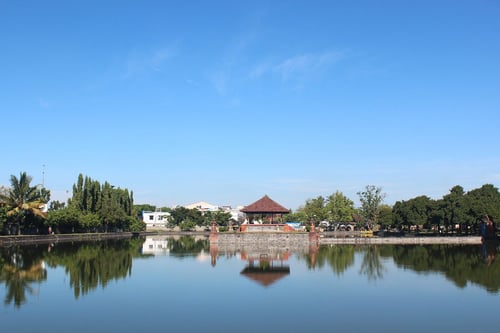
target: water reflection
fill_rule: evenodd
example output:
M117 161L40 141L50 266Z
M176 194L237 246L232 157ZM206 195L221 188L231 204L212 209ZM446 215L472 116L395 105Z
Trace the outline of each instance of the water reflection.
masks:
M290 267L287 262L291 254L289 251L276 251L267 253L257 252L250 253L242 252L241 259L247 261L247 266L239 273L243 276L265 287L267 287L290 274Z
M110 281L128 277L131 273L132 259L140 254L138 250L144 240L138 239L125 241L121 240L115 240L96 242L62 243L58 244L21 246L14 246L6 248L0 248L0 283L4 283L7 291L4 302L6 305L13 304L16 308L26 303L28 295L35 295L42 281L47 280L47 267L64 267L66 273L69 277L69 283L74 292L75 299L100 286L104 288Z
M495 260L500 248L498 242L488 242L481 246L463 245L362 245L354 245L324 246L320 247L315 266L306 258L307 265L311 268L329 266L336 275L342 275L347 269L355 264L355 254L360 254L362 258L359 273L366 276L370 280L383 279L387 270L383 261L390 259L400 268L409 269L419 273L439 272L443 274L458 287L465 288L469 282L486 288L489 292L496 293L500 292L500 264Z
M27 299L26 294L32 295L36 294L37 290L36 286L47 279L47 273L44 260L45 249L37 247L24 247L16 246L11 248L2 249L0 257L0 282L5 282L6 294L4 302L7 305L13 304L17 308L26 303Z
M498 293L500 289L500 266L499 262L494 260L499 251L499 244L497 242L480 246L459 246L445 245L423 246L393 246L391 256L396 264L400 267L412 269L417 272L427 273L428 272L439 272L443 274L458 287L463 288L469 283L477 284L485 288L490 292L494 293Z
M116 240L86 243L62 243L57 245L47 255L45 260L50 267L62 266L69 277L70 286L73 290L76 299L84 295L100 286L104 288L112 280L124 279L131 274L132 262L133 257L138 255L138 247L142 240L132 240L128 241Z
M205 253L209 247L209 240L207 236L148 236L145 240L142 246L142 254L147 255L163 255L168 254L182 257L185 256L191 256Z
M95 242L65 243L50 245L16 246L0 248L0 283L5 286L4 304L19 308L31 297L35 297L49 277L50 269L61 267L67 277L75 299L82 297L99 287L104 288L112 281L128 279L132 274L133 261L160 255L169 255L179 260L196 257L211 260L212 269L218 269L217 264L221 257L240 260L246 262L245 268L234 272L265 287L287 280L293 274L294 266L303 264L310 271L329 269L339 278L352 268L370 281L383 279L394 270L393 266L398 268L426 274L432 272L440 273L459 288L464 288L469 284L477 285L491 293L498 293L500 289L500 263L495 259L499 251L499 243L490 241L481 246L461 245L337 245L287 248L250 246L240 248L225 246L210 245L208 238L202 237L178 236L180 237L153 237Z
M375 280L383 278L383 273L385 269L382 263L380 252L380 247L376 246L370 246L366 248L364 253L362 262L360 270L360 273L366 275L369 280Z
M297 255L302 254L314 258L318 250L318 246L306 247L285 248L269 246L249 245L241 247L229 244L222 245L212 244L210 248L211 263L214 268L217 264L217 261L220 256L231 257L239 257L239 259L246 262L246 265L240 273L240 275L253 281L264 287L268 287L280 280L284 278L290 274L290 266L288 263L289 258L295 253Z

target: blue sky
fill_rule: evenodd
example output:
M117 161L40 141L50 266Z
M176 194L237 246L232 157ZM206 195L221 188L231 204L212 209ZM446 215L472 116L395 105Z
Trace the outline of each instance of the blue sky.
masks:
M499 121L500 115L500 2L491 0L404 1L0 1L0 107L3 156L0 166L0 185L8 185L10 175L25 171L52 191L52 199L65 201L80 173L134 191L135 202L163 206L182 205L202 200L219 205L248 205L266 194L286 207L296 209L308 199L340 191L357 203L357 193L367 185L382 186L388 204L422 195L440 199L456 184L468 191L488 183L500 187Z

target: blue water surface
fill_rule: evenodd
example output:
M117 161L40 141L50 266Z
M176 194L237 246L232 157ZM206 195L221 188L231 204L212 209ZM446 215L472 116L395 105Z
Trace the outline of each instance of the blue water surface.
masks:
M2 273L0 280L0 326L3 332L137 332L142 331L185 332L474 332L478 330L497 331L500 306L499 288L500 281L498 260L485 260L480 246L363 246L343 245L300 251L271 249L268 254L262 249L211 249L207 240L174 240L166 238L160 240L162 248L145 246L151 240L141 240L131 244L90 244L54 245L50 252L44 247L24 251L22 247L2 251ZM37 251L44 253L35 259L32 266L21 265L18 261ZM244 274L245 268L252 268L252 274ZM40 270L43 278L33 278ZM12 289L16 291L17 298L12 296Z

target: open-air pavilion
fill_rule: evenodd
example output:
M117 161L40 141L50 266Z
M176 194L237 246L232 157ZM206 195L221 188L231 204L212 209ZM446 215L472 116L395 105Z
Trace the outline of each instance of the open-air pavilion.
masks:
M291 211L270 198L270 197L266 195L261 198L253 203L241 209L241 212L245 213L250 224L257 223L256 218L261 219L262 223L268 223L273 224L278 223L282 223L282 215L287 214Z
M294 229L283 222L283 215L288 214L290 210L279 204L266 195L249 205L240 210L246 214L246 221L240 228L241 231L291 231Z

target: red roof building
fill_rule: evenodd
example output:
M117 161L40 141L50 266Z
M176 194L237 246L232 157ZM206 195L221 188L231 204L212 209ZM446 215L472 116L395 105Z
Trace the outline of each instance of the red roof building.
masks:
M289 214L290 210L279 204L270 198L266 195L260 199L253 203L245 207L240 211L246 214L249 219L249 222L252 223L255 217L263 217L265 216L268 223L273 223L274 221L281 222L283 214Z

